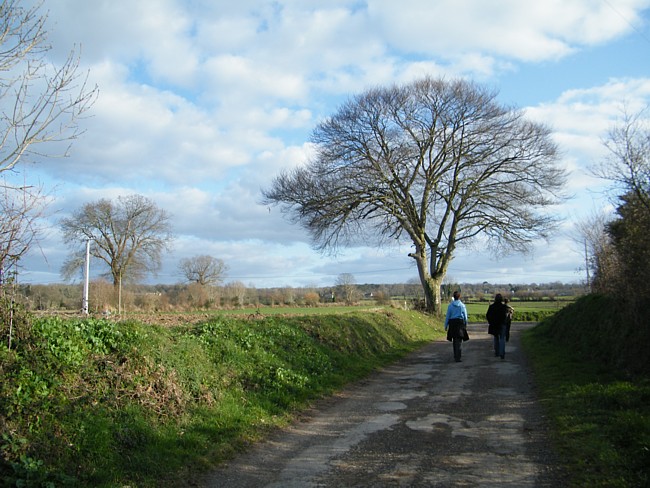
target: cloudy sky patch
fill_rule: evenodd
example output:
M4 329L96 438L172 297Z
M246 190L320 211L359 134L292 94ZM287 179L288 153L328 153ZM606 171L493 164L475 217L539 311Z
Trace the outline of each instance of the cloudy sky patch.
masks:
M42 251L35 251L23 262L22 282L57 282L65 250L57 230L57 220L88 202L136 192L150 198L171 214L177 238L155 282L180 282L177 264L183 258L206 253L224 260L229 267L227 278L261 287L314 284L322 287L334 283L337 273L352 273L359 282L405 282L417 277L405 243L387 249L371 246L345 250L337 256L321 255L311 249L307 233L286 221L279 210L260 205L262 191L281 170L303 165L311 153L310 133L318 122L334 112L348 98L374 86L408 82L425 75L469 78L497 89L502 102L524 109L529 117L550 126L562 153L561 164L572 172L567 191L576 197L555 211L568 221L549 243L538 243L528 256L492 256L485 249L459 250L449 273L458 281L548 282L582 280L580 252L567 251L567 228L594 209L611 204L594 187L604 183L591 178L587 168L606 154L600 142L625 107L634 112L650 102L650 0L552 0L540 2L464 0L422 0L250 1L115 0L111 1L61 0L47 2L51 62L60 63L75 46L81 53L81 68L101 90L90 117L79 122L85 133L74 144L68 159L46 160L28 168L28 175L57 190Z

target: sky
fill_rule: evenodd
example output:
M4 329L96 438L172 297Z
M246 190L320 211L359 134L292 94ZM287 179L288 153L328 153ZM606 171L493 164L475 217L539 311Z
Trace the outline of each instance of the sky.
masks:
M60 268L69 251L61 237L59 221L88 202L132 194L144 195L170 214L176 238L169 253L164 254L160 273L147 279L149 283L178 283L184 280L177 267L180 259L207 254L223 260L228 267L225 279L257 287L292 287L331 286L342 272L352 274L357 283L406 283L418 278L408 242L381 248L372 246L343 249L334 255L315 252L305 231L284 219L279 209L261 206L261 193L281 170L304 164L311 152L310 136L316 125L351 97L373 87L406 83L425 76L468 79L498 90L498 101L525 111L527 118L550 126L561 153L559 164L570 172L567 190L573 197L554 210L564 221L551 240L537 242L526 255L492 256L479 245L457 250L446 281L461 283L577 283L585 280L584 253L574 241L576 223L613 206L606 182L594 178L588 170L608 155L601 141L625 111L638 112L650 103L650 0L409 0L98 0L45 0L42 10L48 14L49 61L60 65L73 47L81 54L81 69L100 90L89 116L78 122L84 134L75 141L66 159L44 159L20 166L22 178L43 183L53 196L41 241L22 262L19 279L21 283L62 283ZM93 263L90 275L104 271Z

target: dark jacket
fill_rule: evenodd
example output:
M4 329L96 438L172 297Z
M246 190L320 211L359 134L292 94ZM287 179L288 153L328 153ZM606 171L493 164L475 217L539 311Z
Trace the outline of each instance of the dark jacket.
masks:
M464 341L470 340L467 330L466 325L463 319L450 319L448 325L447 336L447 340L451 341L455 338L461 339Z
M492 335L499 335L501 331L501 327L506 323L508 308L504 303L494 302L489 307L486 314L486 318L489 324L488 329L488 333Z

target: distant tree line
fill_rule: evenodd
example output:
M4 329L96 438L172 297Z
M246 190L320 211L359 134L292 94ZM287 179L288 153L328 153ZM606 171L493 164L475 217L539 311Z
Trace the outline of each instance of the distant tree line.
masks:
M411 308L424 298L419 280L415 279L408 283L384 284L353 284L346 282L323 287L283 287L259 288L236 281L220 285L201 285L195 282L191 283L147 285L130 284L125 286L122 292L122 306L125 311L161 312L230 309L257 307L309 307L333 305L357 305L372 302L377 304ZM557 282L545 284L453 284L453 289L462 289L465 301L490 301L496 292L507 293L515 300L550 300L572 298L585 292L582 284L565 284ZM30 310L39 311L79 311L81 307L81 285L61 284L25 284L16 286L16 298ZM117 311L115 289L109 280L96 280L90 283L90 311L94 314L113 313ZM446 296L444 288L442 294Z

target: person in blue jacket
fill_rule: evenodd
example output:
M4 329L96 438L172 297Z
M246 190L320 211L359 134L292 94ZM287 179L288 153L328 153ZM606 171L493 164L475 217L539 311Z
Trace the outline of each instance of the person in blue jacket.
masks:
M454 358L456 362L461 362L462 342L469 340L467 329L467 313L465 305L461 300L461 292L456 290L453 294L453 301L448 305L444 326L447 333L447 340L452 342Z

